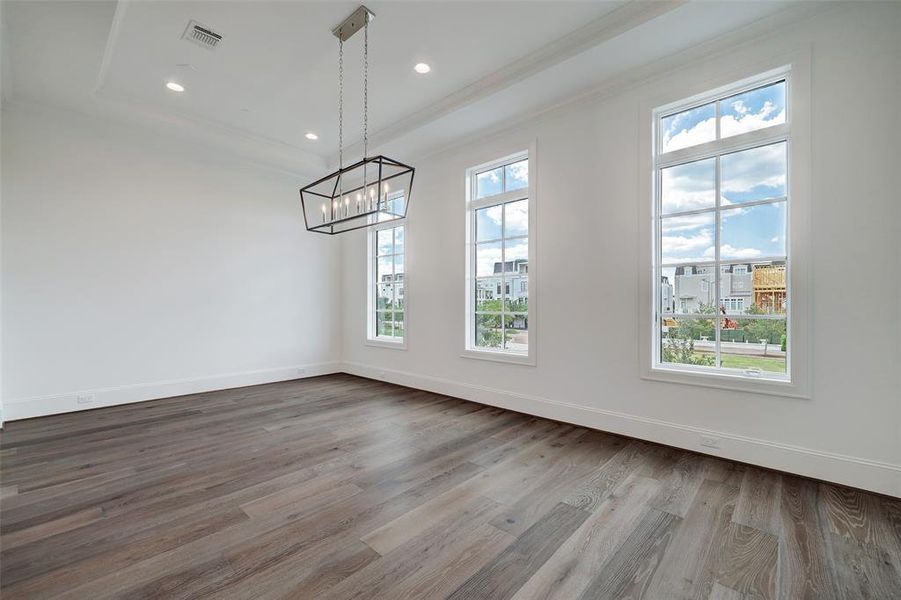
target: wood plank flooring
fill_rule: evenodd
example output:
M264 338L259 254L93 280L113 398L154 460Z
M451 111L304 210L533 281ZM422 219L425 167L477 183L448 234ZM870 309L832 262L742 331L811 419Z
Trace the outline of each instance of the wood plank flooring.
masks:
M0 590L3 598L102 598L557 599L634 598L671 599L901 599L901 501L402 387L344 375L332 375L9 423L0 443Z

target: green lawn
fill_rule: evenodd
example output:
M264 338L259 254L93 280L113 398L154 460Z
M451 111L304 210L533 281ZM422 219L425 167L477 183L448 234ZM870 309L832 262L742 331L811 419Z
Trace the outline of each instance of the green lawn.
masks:
M746 369L749 368L757 368L763 371L785 373L785 362L784 358L756 356L734 355L724 355L722 357L722 366L728 368Z

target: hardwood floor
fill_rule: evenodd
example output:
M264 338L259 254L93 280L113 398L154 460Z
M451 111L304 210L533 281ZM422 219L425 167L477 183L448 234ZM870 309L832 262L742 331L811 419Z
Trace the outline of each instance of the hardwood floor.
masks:
M3 598L385 598L577 599L582 598L726 599L751 598L820 599L901 598L901 501L344 374L8 423L0 448L0 588Z

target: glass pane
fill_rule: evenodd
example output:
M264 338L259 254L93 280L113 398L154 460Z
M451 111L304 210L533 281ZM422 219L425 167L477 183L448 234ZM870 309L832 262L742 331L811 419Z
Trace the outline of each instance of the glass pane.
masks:
M714 102L706 105L692 109L661 119L660 126L661 152L663 153L692 146L714 140L716 133L716 119Z
M751 305L746 312L750 314L785 314L787 306L786 285L787 277L785 261L775 261L770 263L760 263L752 265L751 277L753 294Z
M394 228L394 252L400 254L404 252L405 233L403 225L402 226Z
M377 241L377 253L379 256L392 253L392 244L393 236L391 228L376 231Z
M528 227L529 223L528 212L528 199L509 203L504 205L505 217L505 224L504 222L505 231L504 236L508 237L523 236L528 235Z
M526 312L528 309L528 274L513 274L506 277L505 286L505 311L516 312Z
M723 138L785 122L785 82L784 81L746 92L724 99L720 101L720 133Z
M494 348L501 348L502 344L501 315L493 315L475 314L476 325L475 338L475 345L479 347Z
M505 166L505 192L528 187L528 159L524 160Z
M695 215L661 218L661 240L662 260L663 264L678 262L701 262L715 259L714 239L715 219L714 212Z
M477 183L476 188L476 198L482 198L498 194L503 191L503 167L502 167L476 175Z
M786 143L782 142L721 156L721 183L722 205L728 205L786 196Z
M528 238L517 238L519 239L507 240L504 242L505 246L505 272L516 274L528 272Z
M501 301L500 296L497 292L497 287L501 285L501 277L490 277L476 280L474 303L477 311L501 311Z
M720 355L722 367L765 372L785 373L786 355L786 321L782 319L760 319L732 318L728 316L722 318Z
M394 306L399 309L403 309L405 306L405 289L404 285L401 281L400 283L395 284L395 290Z
M392 307L393 297L393 284L378 284L376 287L376 309L379 310L389 309Z
M689 265L685 266L661 268L661 288L660 293L662 314L714 314L716 304L715 267L711 265L704 266Z
M482 277L496 275L500 275L502 262L502 242L491 242L476 245L476 277Z
M389 283L393 281L393 265L394 261L392 256L388 256L386 257L381 257L377 259L376 283Z
M785 238L786 218L786 202L779 202L772 204L767 204L745 208L723 210L721 214L721 238L720 255L723 260L735 260L752 259L765 256L784 256L786 252Z
M661 319L660 354L661 363L687 364L702 366L715 366L715 319L700 319L680 317L665 317Z
M503 207L499 205L481 209L476 211L476 241L483 241L500 239L502 236L502 213Z
M516 315L505 315L505 343L504 348L510 351L523 354L528 354L528 315L524 314L518 314Z
M392 336L391 312L376 312L376 336L379 337Z
M661 204L662 214L687 211L715 207L715 189L716 161L712 158L661 169Z
M403 276L405 268L404 254L399 255L395 255L394 260L394 265L395 281L399 281L403 280Z
M403 339L405 332L404 313L399 311L394 313L393 312L392 333L395 338Z
M405 209L404 202L405 204L405 198L404 194L397 194L389 198L388 205L388 211L394 214L403 216Z

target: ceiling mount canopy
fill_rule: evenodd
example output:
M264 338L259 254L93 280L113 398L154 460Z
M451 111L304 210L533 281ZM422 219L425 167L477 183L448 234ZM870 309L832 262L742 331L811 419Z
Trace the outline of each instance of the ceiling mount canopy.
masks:
M339 161L338 170L300 189L302 207L307 230L327 234L335 234L404 218L409 205L415 168L381 155L368 157L368 27L375 15L362 4L331 32L338 38L339 122ZM344 43L362 29L364 33L363 51L363 159L345 167L343 157L343 87Z

